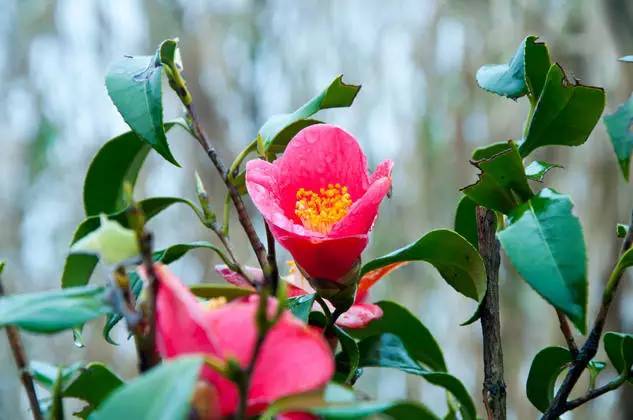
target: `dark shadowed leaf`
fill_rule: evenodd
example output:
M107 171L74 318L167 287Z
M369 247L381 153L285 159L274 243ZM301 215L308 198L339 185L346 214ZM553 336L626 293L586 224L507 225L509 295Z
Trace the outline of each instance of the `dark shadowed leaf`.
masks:
M603 345L611 363L618 373L626 372L630 372L631 368L633 365L633 335L614 332L607 332L603 338ZM633 378L632 380L629 374L629 382L633 382Z
M109 343L114 345L118 345L110 336L112 330L120 321L124 317L118 312L113 312L107 316L105 324L103 330L103 336L105 340ZM134 271L128 272L130 285L130 289L136 301L138 298L143 288L143 283L139 275Z
M506 214L523 202L528 200L533 194L528 184L522 159L514 142L509 141L503 145L495 144L486 149L480 149L473 156L481 159L471 162L481 170L477 182L462 189L463 193L476 203L487 208L499 211Z
M525 77L528 91L533 101L537 101L545 84L546 78L551 64L547 47L545 43L540 42L536 42L537 37L531 36L526 38L525 55Z
M498 237L506 254L521 276L544 298L551 304L564 312L583 334L585 330L587 295L586 256L582 228L578 219L572 212L573 205L569 197L560 194L550 189L543 189L539 194L509 214L507 227L498 233Z
M162 67L159 56L150 56L124 57L114 61L108 70L106 77L106 85L108 93L114 104L125 121L135 133L145 141L167 160L179 167L169 148L163 126L162 91Z
M72 378L65 381L63 393L63 397L74 397L86 402L88 404L79 412L74 414L84 419L109 395L117 388L123 384L123 381L103 364L98 362L92 362L77 371Z
M39 333L53 333L79 326L90 320L97 318L110 312L111 308L106 303L106 290L102 287L88 286L9 296L0 298L0 327L13 325L30 332Z
M514 99L521 97L527 93L524 74L524 63L526 39L524 39L519 46L514 55L507 64L490 64L480 67L476 74L476 79L479 86L485 90L496 94Z
M347 329L346 332L356 339L361 339L385 333L390 333L398 336L410 355L418 362L426 366L431 370L436 371L446 371L446 367L441 349L428 329L409 311L405 308L393 302L385 301L381 301L376 304L383 310L383 316L379 319L373 320L365 327L361 329Z
M529 400L539 411L543 412L547 410L554 397L554 389L557 378L560 374L571 361L572 357L571 353L566 348L558 347L547 347L539 352L534 358L529 372L526 387L527 396Z
M84 207L87 216L94 216L100 213L111 214L118 212L126 208L130 204L125 202L123 191L124 182L128 182L133 186L144 161L150 149L149 145L144 142L131 130L112 139L103 145L94 157L88 169L84 183L83 193ZM184 120L167 121L164 125L165 133L175 125L186 127Z
M354 338L341 328L335 325L334 327L334 331L341 345L341 351L336 356L337 363L336 367L337 375L341 375L342 382L347 383L351 383L351 381L358 377L359 359L360 356L358 346Z
M367 263L362 267L361 275L393 263L411 261L424 261L433 265L450 286L460 293L479 302L483 298L486 288L486 278L484 265L480 255L474 247L463 237L453 231L445 229L438 229L428 233L414 243Z
M132 419L139 420L183 420L188 418L191 397L203 362L202 357L180 357L163 363L112 392L108 397L90 416L90 420Z
M454 223L455 231L466 239L477 249L478 247L478 239L476 215L476 203L466 196L463 196L460 200L457 207Z
M523 158L537 148L550 145L576 146L582 144L586 141L602 113L605 103L605 94L603 89L595 87L586 86L568 81L563 70L558 64L554 64L549 69L544 87L528 126L526 138L518 148Z
M528 179L539 182L543 182L545 176L551 169L556 168L561 168L563 166L543 161L532 161L525 169L525 173Z
M633 95L626 101L620 105L613 114L605 115L603 119L617 158L623 176L628 181L629 177L631 152L633 152L633 133L632 129L633 115Z
M463 418L475 420L477 418L474 404L464 385L455 377L445 372L433 372L424 368L413 359L401 339L396 334L384 333L361 340L358 345L360 354L359 367L381 367L398 369L408 373L420 376L435 385L443 388L450 392L459 403Z
M323 91L292 113L272 116L260 129L259 134L263 148L265 153L279 153L283 151L290 140L295 134L305 127L320 122L315 120L309 120L310 117L322 109L342 107L347 107L351 106L361 86L345 84L342 80L342 75L340 75Z

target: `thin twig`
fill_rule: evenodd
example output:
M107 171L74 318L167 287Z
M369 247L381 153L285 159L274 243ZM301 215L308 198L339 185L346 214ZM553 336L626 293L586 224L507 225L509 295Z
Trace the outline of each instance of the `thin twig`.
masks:
M629 377L626 375L621 375L617 377L617 378L601 387L596 388L591 390L581 397L570 401L566 403L565 407L566 411L572 410L583 404L604 394L608 392L616 389L624 383Z
M552 402L542 418L544 420L552 420L556 419L565 412L570 410L567 400L575 385L588 364L596 354L598 349L600 338L602 334L610 306L623 274L624 270L617 265L612 273L603 292L602 301L600 308L588 337L568 371ZM621 247L620 256L630 249L633 243L633 213L632 211L631 218L630 227Z
M500 319L498 279L500 260L500 246L496 236L496 216L494 211L477 206L478 249L484 261L487 275L487 290L480 308L483 342L484 364L484 379L483 388L484 400L489 420L506 420L506 386L503 378L504 373L502 343L500 333Z
M268 270L268 262L266 250L256 233L240 195L235 186L230 181L226 167L209 141L198 120L197 115L194 110L193 104L190 104L185 106L191 119L193 132L198 142L203 148L217 170L228 190L237 212L239 221L243 228L255 253L259 263L265 274Z
M570 327L567 319L564 313L558 309L556 309L556 313L559 320L560 328L563 335L567 344L568 348L572 354L573 357L576 357L578 353L578 349Z
M40 408L33 380L28 367L28 360L23 345L19 331L13 326L7 326L5 327L8 340L20 377L22 383L26 391L34 420L42 420L43 418ZM0 281L0 296L4 296L4 290Z

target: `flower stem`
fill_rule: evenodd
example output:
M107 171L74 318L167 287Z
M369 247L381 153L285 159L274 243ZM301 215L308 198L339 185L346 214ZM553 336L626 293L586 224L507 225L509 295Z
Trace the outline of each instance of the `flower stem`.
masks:
M568 322L566 317L564 313L558 309L556 309L556 313L559 320L560 328L563 335L567 344L568 348L574 358L578 353L578 349L576 344Z

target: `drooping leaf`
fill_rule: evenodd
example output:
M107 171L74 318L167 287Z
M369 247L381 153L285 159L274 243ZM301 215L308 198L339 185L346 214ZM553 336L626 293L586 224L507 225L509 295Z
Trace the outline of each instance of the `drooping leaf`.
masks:
M98 257L91 255L70 254L67 258L65 263L61 282L63 287L68 287L81 286L87 284L98 261ZM193 203L185 199L174 197L156 197L143 200L138 203L144 214L147 222L161 212L174 204L184 204L190 207L194 212L198 218L202 220L203 216ZM71 242L71 246L85 236L99 227L99 216L91 216L84 220L76 229L73 238ZM129 227L126 211L123 210L119 212L109 216L109 219L116 221L124 227Z
M135 132L129 131L112 139L103 145L94 157L88 169L84 183L83 194L84 208L87 216L94 216L101 213L110 214L116 213L126 208L131 203L126 203L123 191L124 182L128 182L133 186L140 170L150 149L149 145L141 140ZM184 120L179 119L165 122L163 131L167 132L175 125L186 127Z
M145 141L168 161L179 167L169 148L163 126L162 91L162 66L158 55L150 56L124 57L114 61L108 70L106 77L106 85L108 93L114 104L125 121L135 133Z
M603 345L611 363L618 373L629 372L629 382L633 383L633 378L630 374L631 368L633 365L633 335L614 332L606 332L603 338Z
M479 302L483 299L486 288L486 279L485 268L480 255L474 247L463 237L453 231L445 229L438 229L428 233L417 241L382 257L373 260L367 263L362 267L361 276L371 271L393 263L411 261L424 261L433 265L450 286L460 293Z
M111 308L106 303L106 290L102 287L86 286L41 292L0 297L0 327L13 325L27 331L37 333L53 333L76 327L110 312Z
M633 116L633 95L626 101L620 105L614 113L604 116L603 120L606 127L618 161L623 176L628 182L629 176L631 155L633 152L633 132L632 128Z
M281 153L292 137L302 129L307 126L320 122L315 120L309 120L310 117L322 109L342 107L347 107L351 106L361 86L345 84L342 80L342 74L333 80L326 89L292 113L272 116L261 128L259 132L264 153Z
M90 420L132 419L139 420L182 420L187 418L189 412L191 398L203 361L202 357L193 357L187 356L164 362L143 375L114 390L107 398L90 416Z
M522 157L526 157L530 153L537 148L550 145L575 146L582 144L586 141L601 115L605 104L605 94L603 89L569 82L565 76L563 69L557 64L553 64L549 69L544 87L528 126L526 138L519 146L519 151Z
M64 386L63 396L77 398L88 404L79 412L74 414L84 419L109 395L116 389L123 384L123 381L103 364L98 362L93 362L88 364L75 373L74 377L68 380Z
M108 264L115 264L138 255L139 253L138 243L135 232L120 225L118 222L110 220L104 214L100 214L100 227L89 233L71 246L70 253L95 255Z
M490 209L496 210L506 214L523 202L527 201L533 194L528 184L522 160L515 143L509 140L504 147L495 144L493 148L482 151L476 155L480 160L472 162L481 172L477 182L462 189L463 193L476 203Z
M539 352L533 359L526 384L526 392L529 400L540 412L546 412L554 397L554 389L557 378L565 368L572 360L572 355L566 348L558 347L547 347Z
M542 182L545 176L551 169L556 168L562 168L562 166L557 164L553 164L548 162L542 161L532 161L525 169L525 173L527 178L538 182Z
M455 377L445 372L435 372L427 370L412 358L402 340L396 334L384 333L361 340L358 345L360 354L359 367L378 367L393 368L422 377L431 383L446 389L460 404L463 418L475 420L477 418L475 406L464 385Z
M231 285L223 284L201 283L191 285L190 289L193 294L201 298L208 299L223 297L230 301L234 299L256 293L253 289L244 288Z
M310 412L325 420L356 419L364 419L377 417L398 420L402 419L439 420L429 409L422 405L413 402L401 401L389 401L385 402L358 400L352 390L332 382L322 391L316 391L293 395L279 399L268 407L261 417L261 420L272 420L278 414L286 412Z
M540 193L508 214L508 226L497 235L506 254L521 276L544 298L551 304L564 312L583 334L585 330L587 295L586 257L582 228L578 219L572 212L573 205L569 197L558 193L550 189L543 189Z
M538 38L534 36L530 36L526 38L525 53L525 78L528 91L533 101L537 101L544 87L548 71L551 65L549 54L546 44L541 42L535 42Z
M426 366L433 371L446 371L446 366L441 349L428 329L409 311L405 308L393 302L385 301L381 301L376 304L383 310L383 316L379 319L373 320L365 327L361 329L346 329L348 334L357 339L362 339L386 333L390 333L398 336L407 350L408 354L418 362Z
M526 38L521 43L514 55L507 64L490 64L480 67L476 74L476 79L479 86L483 89L492 93L509 98L516 99L526 94L527 90L524 74L524 65Z
M307 323L309 316L315 300L316 294L309 294L288 298L287 303L288 308L294 316L303 321Z
M466 196L462 196L458 204L455 216L454 227L455 231L466 239L471 243L475 249L478 249L478 239L476 213L476 203Z

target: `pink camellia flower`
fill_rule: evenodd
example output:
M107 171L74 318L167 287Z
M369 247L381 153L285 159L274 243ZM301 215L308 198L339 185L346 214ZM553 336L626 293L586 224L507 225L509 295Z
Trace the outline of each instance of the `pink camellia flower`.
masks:
M191 353L203 353L221 360L232 358L244 367L250 362L254 349L257 333L255 318L258 302L257 295L218 305L203 305L165 266L155 265L159 282L156 321L156 346L162 357L169 358ZM248 394L248 416L260 414L271 402L284 396L318 389L324 386L332 376L334 371L333 357L326 341L316 330L304 324L286 310L267 335L255 364ZM206 365L200 377L211 385L213 394L212 402L218 414L224 417L235 413L239 400L238 390L235 384ZM272 297L269 301L269 312L274 313L277 303Z
M350 134L335 126L324 124L316 124L301 130L289 143L283 155L272 163L260 159L249 161L246 166L246 187L257 208L263 215L277 241L290 252L300 268L312 278L333 281L340 280L355 266L368 241L368 236L378 212L379 205L390 189L392 161L387 160L379 164L375 172L369 175L366 158L357 141Z
M353 329L357 329L365 327L373 320L380 319L383 315L382 309L377 305L368 302L369 289L381 279L396 269L406 264L405 262L391 264L369 272L362 276L359 282L358 288L353 305L337 319L336 324L342 327ZM299 296L314 293L315 291L296 267L294 261L288 261L289 271L287 275L281 277L287 284L287 293L289 297ZM227 282L240 287L253 289L249 282L239 274L232 271L225 265L217 265L215 269ZM256 276L262 276L261 270L253 267L246 267L250 274Z

